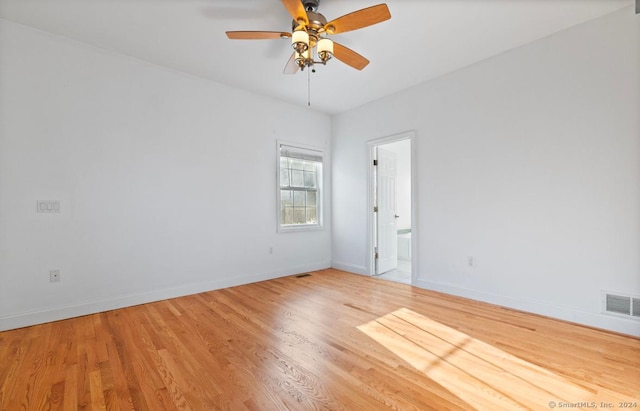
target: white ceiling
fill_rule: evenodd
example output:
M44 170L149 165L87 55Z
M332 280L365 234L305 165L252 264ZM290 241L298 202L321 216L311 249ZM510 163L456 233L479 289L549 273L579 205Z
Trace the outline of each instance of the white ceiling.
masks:
M307 71L283 76L282 71L291 53L289 40L231 41L225 35L226 30L258 30L291 31L291 18L279 0L0 0L0 17L109 50L229 85L306 106L307 102ZM633 4L635 0L388 0L391 20L360 30L333 36L335 40L367 57L371 62L361 73L336 60L318 68L311 76L311 108L331 114L344 111L453 71L535 40ZM321 0L319 11L330 20L355 10L378 4L382 0Z

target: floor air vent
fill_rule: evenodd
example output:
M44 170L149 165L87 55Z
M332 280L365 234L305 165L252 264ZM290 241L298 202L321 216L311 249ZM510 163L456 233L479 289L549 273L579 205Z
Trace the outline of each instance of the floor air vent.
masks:
M613 294L614 293L603 292L603 298L604 312L617 315L629 317L640 320L640 297L636 297L627 295Z
M311 274L307 273L303 273L305 274L301 274L294 276L297 278L302 278L311 276Z

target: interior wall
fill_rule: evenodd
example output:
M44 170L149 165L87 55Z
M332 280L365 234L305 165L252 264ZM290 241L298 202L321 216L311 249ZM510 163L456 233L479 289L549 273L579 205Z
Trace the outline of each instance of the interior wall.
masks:
M333 173L340 176L333 184L333 265L362 274L368 272L367 227L367 140L411 130L416 131L418 204L416 285L616 331L640 335L640 322L601 314L601 290L640 295L640 61L640 19L628 8L535 42L333 118Z
M320 232L276 233L276 138L330 149L330 117L92 47L0 19L0 330L170 297L328 267L330 263L330 223ZM36 200L60 200L61 213L36 213ZM330 222L330 167L325 167L325 221ZM60 270L61 282L49 283L49 270Z

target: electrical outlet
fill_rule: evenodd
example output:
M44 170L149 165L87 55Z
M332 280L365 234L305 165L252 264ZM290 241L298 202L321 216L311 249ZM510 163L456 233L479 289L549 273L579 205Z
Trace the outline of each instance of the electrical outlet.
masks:
M36 204L36 213L61 213L61 205L60 200L38 200Z
M468 256L467 259L467 263L469 267L474 268L476 263L475 258L472 256Z
M50 270L50 282L58 282L61 280L60 271L61 270Z
M273 254L273 246L270 246L268 249L269 254Z

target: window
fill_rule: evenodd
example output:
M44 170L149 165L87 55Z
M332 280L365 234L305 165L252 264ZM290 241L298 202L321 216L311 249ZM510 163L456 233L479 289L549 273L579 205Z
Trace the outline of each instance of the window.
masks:
M322 219L321 203L323 150L278 143L279 169L278 173L279 231L286 231L315 228L321 227Z

